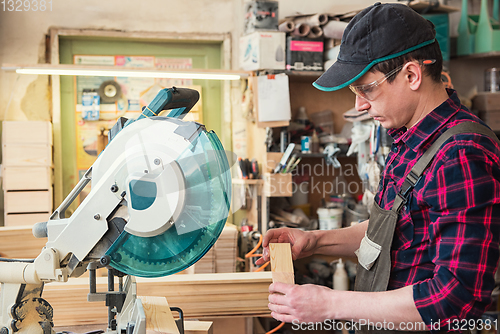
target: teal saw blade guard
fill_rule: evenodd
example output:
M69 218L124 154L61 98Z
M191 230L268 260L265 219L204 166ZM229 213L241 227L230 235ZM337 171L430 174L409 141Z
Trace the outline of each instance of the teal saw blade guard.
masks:
M229 213L231 194L231 181L230 168L226 154L215 132L208 132L203 129L194 133L190 146L181 153L175 160L183 174L185 179L185 202L182 210L171 226L164 232L158 235L149 237L139 236L124 231L107 251L106 255L110 256L112 267L126 274L142 277L160 277L174 274L191 266L207 253L217 240L226 222ZM145 208L149 205L150 198L145 198Z

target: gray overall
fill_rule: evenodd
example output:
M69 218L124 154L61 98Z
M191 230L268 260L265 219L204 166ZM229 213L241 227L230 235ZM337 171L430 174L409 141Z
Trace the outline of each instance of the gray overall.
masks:
M406 203L410 194L415 186L422 176L424 171L429 165L438 151L447 139L456 134L465 133L476 133L488 136L500 143L494 133L486 127L478 123L468 122L463 122L449 129L442 134L421 157L407 175L400 191L397 195L391 210L382 209L377 203L374 203L371 214L367 231L365 236L362 240L359 248L356 252L358 259L357 274L355 286L355 291L364 291L369 292L386 291L390 277L391 265L391 247L399 213L401 209ZM379 330L366 327L356 331L356 333L406 333L401 331ZM413 333L430 333L426 331L422 332L410 332Z

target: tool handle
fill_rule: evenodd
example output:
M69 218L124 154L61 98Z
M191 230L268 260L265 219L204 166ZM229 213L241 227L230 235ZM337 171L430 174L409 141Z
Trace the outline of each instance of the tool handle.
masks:
M159 115L164 110L173 110L166 116L181 119L189 112L199 99L199 94L196 90L185 88L179 88L173 87L161 90L149 105L144 109L142 113L137 119Z

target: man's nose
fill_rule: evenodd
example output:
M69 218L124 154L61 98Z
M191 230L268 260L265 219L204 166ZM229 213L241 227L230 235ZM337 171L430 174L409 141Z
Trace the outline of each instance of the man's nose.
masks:
M370 109L371 106L370 105L369 101L356 95L355 106L356 110L359 112L361 112Z

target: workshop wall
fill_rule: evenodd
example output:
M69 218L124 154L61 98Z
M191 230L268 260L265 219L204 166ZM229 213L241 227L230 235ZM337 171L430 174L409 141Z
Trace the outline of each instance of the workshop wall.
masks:
M79 29L101 29L105 30L198 33L232 33L233 43L232 64L238 65L238 40L242 30L244 0L200 0L178 1L150 0L141 3L131 0L114 0L102 1L98 0L74 1L52 0L52 11L38 11L18 12L0 11L0 63L32 64L45 62L45 51L46 35L51 27ZM0 120L50 120L50 97L48 93L48 76L18 76L13 73L1 72L0 77ZM280 0L280 17L301 13L328 12L343 12L364 7L374 2L367 0L351 0L348 5L344 1L318 0L306 2L299 0Z

